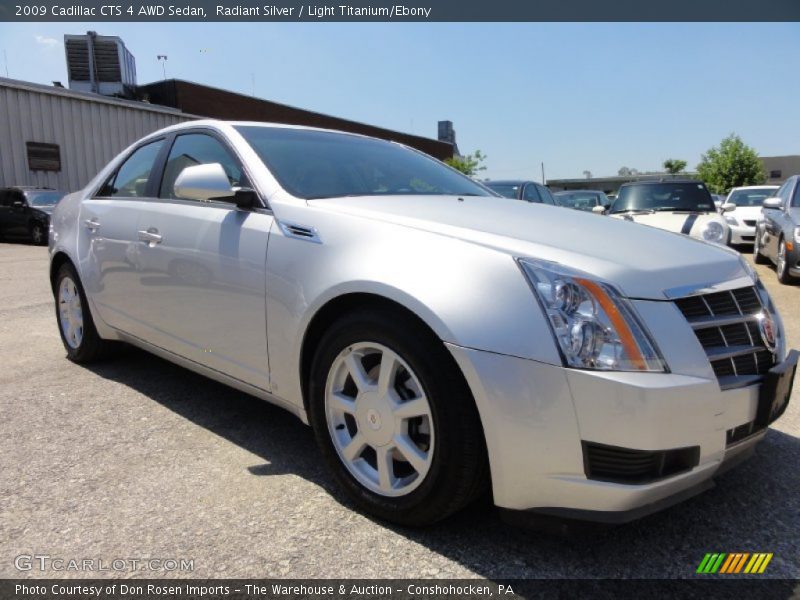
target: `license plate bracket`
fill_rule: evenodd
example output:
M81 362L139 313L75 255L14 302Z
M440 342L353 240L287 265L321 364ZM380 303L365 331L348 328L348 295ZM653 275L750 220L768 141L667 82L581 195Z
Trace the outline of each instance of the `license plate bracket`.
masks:
M797 350L791 350L784 361L774 367L766 374L759 391L758 405L755 422L755 429L765 428L781 416L788 406L800 354Z

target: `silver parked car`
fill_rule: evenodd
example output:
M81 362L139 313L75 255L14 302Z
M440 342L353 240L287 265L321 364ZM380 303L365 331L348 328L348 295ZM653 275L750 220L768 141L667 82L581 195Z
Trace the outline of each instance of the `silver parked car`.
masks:
M617 523L647 514L706 488L715 474L748 455L786 406L798 353L788 353L782 323L767 293L745 261L726 248L636 224L548 206L498 201L488 190L432 158L395 143L331 131L276 125L195 121L159 131L130 146L81 191L66 197L55 210L50 238L51 276L60 333L69 358L82 363L102 358L113 341L124 341L287 409L312 426L328 467L356 504L375 516L406 525L424 525L446 517L489 488L499 508Z
M770 197L763 200L760 216L755 223L754 262L761 264L772 262L776 265L776 275L782 284L793 284L800 278L800 175L795 175L788 178L784 184Z

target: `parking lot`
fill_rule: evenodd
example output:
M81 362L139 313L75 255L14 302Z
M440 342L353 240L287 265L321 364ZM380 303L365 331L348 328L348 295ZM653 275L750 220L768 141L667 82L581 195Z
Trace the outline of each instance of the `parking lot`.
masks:
M0 244L0 577L36 576L81 577L92 573L16 570L14 558L21 554L44 554L65 559L115 560L132 558L193 559L194 571L162 573L139 571L124 576L254 577L329 577L642 578L691 577L705 552L774 552L765 576L800 578L800 396L796 388L787 413L769 432L754 458L718 479L717 488L659 514L590 538L564 539L513 529L482 504L426 530L408 530L376 522L352 510L325 470L309 429L288 413L135 349L117 359L87 368L67 361L56 327L47 274L47 249L28 245ZM759 271L783 315L791 347L800 347L800 286L779 286L772 268L758 266Z

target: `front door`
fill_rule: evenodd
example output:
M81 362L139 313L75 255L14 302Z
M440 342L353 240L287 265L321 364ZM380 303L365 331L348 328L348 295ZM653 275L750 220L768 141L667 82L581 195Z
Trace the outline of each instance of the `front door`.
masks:
M233 186L249 187L248 179L240 162L222 140L207 132L191 132L176 136L163 169L157 201L146 203L138 212L136 223L137 237L133 260L139 271L140 304L137 308L142 323L146 324L145 339L164 349L263 389L268 389L268 372L265 294L267 245L273 221L271 213L265 209L241 210L231 203L220 201L201 202L181 198L175 193L174 182L183 168L191 165L217 163L222 165Z

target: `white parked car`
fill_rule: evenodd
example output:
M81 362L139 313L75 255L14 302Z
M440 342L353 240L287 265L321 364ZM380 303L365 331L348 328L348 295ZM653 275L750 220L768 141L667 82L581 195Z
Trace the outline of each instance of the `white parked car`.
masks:
M787 353L784 330L771 299L746 262L730 250L654 229L541 204L499 202L487 189L428 156L398 144L351 134L279 125L195 121L150 134L120 154L81 191L65 197L53 215L50 239L51 277L59 329L68 357L79 364L104 357L113 341L127 342L291 411L312 427L329 469L357 506L378 517L406 525L426 525L457 511L490 486L494 502L505 510L611 522L637 518L708 488L714 475L747 456L786 406L798 353Z
M704 241L727 245L730 233L729 227L717 211L709 191L703 183L695 180L670 180L668 181L641 181L623 184L620 188L616 199L608 212L611 216L690 236Z
M755 233L756 223L762 215L762 204L764 200L772 196L779 186L771 185L749 186L732 188L723 204L724 218L731 231L730 244L752 244L755 239Z

